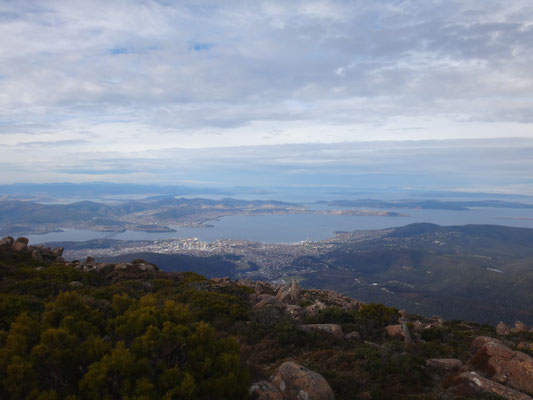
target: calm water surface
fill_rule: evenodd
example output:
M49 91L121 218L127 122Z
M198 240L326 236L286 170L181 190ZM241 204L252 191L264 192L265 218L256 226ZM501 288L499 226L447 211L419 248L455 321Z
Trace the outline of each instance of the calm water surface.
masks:
M335 231L349 231L365 229L378 229L401 226L418 222L428 222L443 225L490 224L533 228L533 209L480 208L466 211L402 209L390 210L410 215L406 217L350 216L324 215L277 215L255 216L232 216L208 222L215 227L207 228L194 228L174 227L178 232L153 233L129 231L117 233L113 232L99 232L84 230L68 230L40 235L29 235L30 243L41 243L53 241L84 241L94 239L109 238L121 240L151 240L195 237L203 241L213 241L219 239L244 239L274 243L291 243L303 240L321 240L333 236ZM506 219L509 218L530 218L529 220L523 219Z

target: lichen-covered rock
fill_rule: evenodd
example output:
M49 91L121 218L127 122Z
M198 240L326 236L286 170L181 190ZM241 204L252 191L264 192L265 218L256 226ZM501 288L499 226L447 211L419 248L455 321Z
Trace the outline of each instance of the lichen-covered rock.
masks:
M271 378L270 382L275 387L283 394L283 398L289 400L301 400L305 399L312 400L334 400L334 394L331 388L325 379L321 375L302 366L292 361L289 361L282 364Z
M470 363L475 369L490 379L515 389L529 394L533 394L533 358L521 352L512 350L498 340L485 337L479 337L474 340L472 348L476 351Z
M454 379L453 384L461 389L462 391L474 396L489 393L495 394L509 400L533 400L532 397L499 383L487 379L475 372L464 372Z

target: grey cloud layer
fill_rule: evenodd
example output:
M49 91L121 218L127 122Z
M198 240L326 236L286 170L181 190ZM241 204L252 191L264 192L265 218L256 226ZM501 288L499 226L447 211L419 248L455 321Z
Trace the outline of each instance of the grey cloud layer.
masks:
M368 1L179 1L123 0L117 1L7 0L0 2L0 158L14 174L3 178L10 181L57 180L205 181L249 179L254 174L293 184L299 179L338 180L347 183L356 174L416 174L421 165L425 175L461 177L462 167L466 183L491 179L531 185L527 171L533 170L530 140L523 146L506 140L465 142L419 140L456 138L533 137L533 4L528 0ZM386 142L391 139L417 139L413 142ZM383 140L370 145L358 140ZM251 171L249 176L239 172L244 166ZM218 179L211 170L222 173Z
M87 153L57 162L53 148L44 150L50 157L12 169L12 174L4 179L31 174L34 182L54 182L65 176L71 181L105 181L167 183L194 181L199 183L232 186L244 185L254 187L313 185L322 186L357 187L361 185L396 188L406 186L423 188L462 187L469 190L493 190L505 192L515 192L533 195L533 179L530 173L533 169L533 139L493 139L489 140L468 140L380 142L350 142L334 144L308 144L209 149L183 149L177 148L127 155L116 153L102 155ZM38 160L44 149L33 146L24 147L24 152L31 158Z
M458 1L432 2L420 1L185 2L126 1L114 2L59 1L3 2L0 6L1 85L0 104L3 119L20 118L29 112L29 118L42 120L67 114L90 119L113 115L158 126L227 128L254 120L317 119L331 122L373 120L399 115L456 114L464 118L531 121L531 116L523 111L532 104L528 97L533 89L533 79L530 66L533 58L533 8L528 1ZM505 102L505 110L497 108L498 102Z

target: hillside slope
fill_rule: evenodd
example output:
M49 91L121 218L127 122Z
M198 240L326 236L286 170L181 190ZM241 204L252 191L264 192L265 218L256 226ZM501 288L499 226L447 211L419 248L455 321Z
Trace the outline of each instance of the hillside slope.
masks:
M409 315L379 304L366 304L332 291L301 289L297 284L277 285L262 282L207 279L192 273L163 273L155 266L142 260L116 264L96 263L92 258L76 263L65 262L60 255L63 250L29 246L25 240L0 239L0 398L13 399L162 399L294 399L301 398L320 399L448 399L485 398L532 399L533 358L529 357L533 336L522 323L510 328L500 325L497 330L490 326Z

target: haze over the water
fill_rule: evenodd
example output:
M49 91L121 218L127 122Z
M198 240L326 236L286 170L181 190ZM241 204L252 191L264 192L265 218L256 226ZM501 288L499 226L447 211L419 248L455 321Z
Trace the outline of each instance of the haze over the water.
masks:
M0 153L1 183L32 182L91 182L152 183L228 187L240 185L252 187L329 188L333 191L362 187L380 190L452 190L533 195L533 2L525 0L447 1L226 1L4 1L0 2Z

